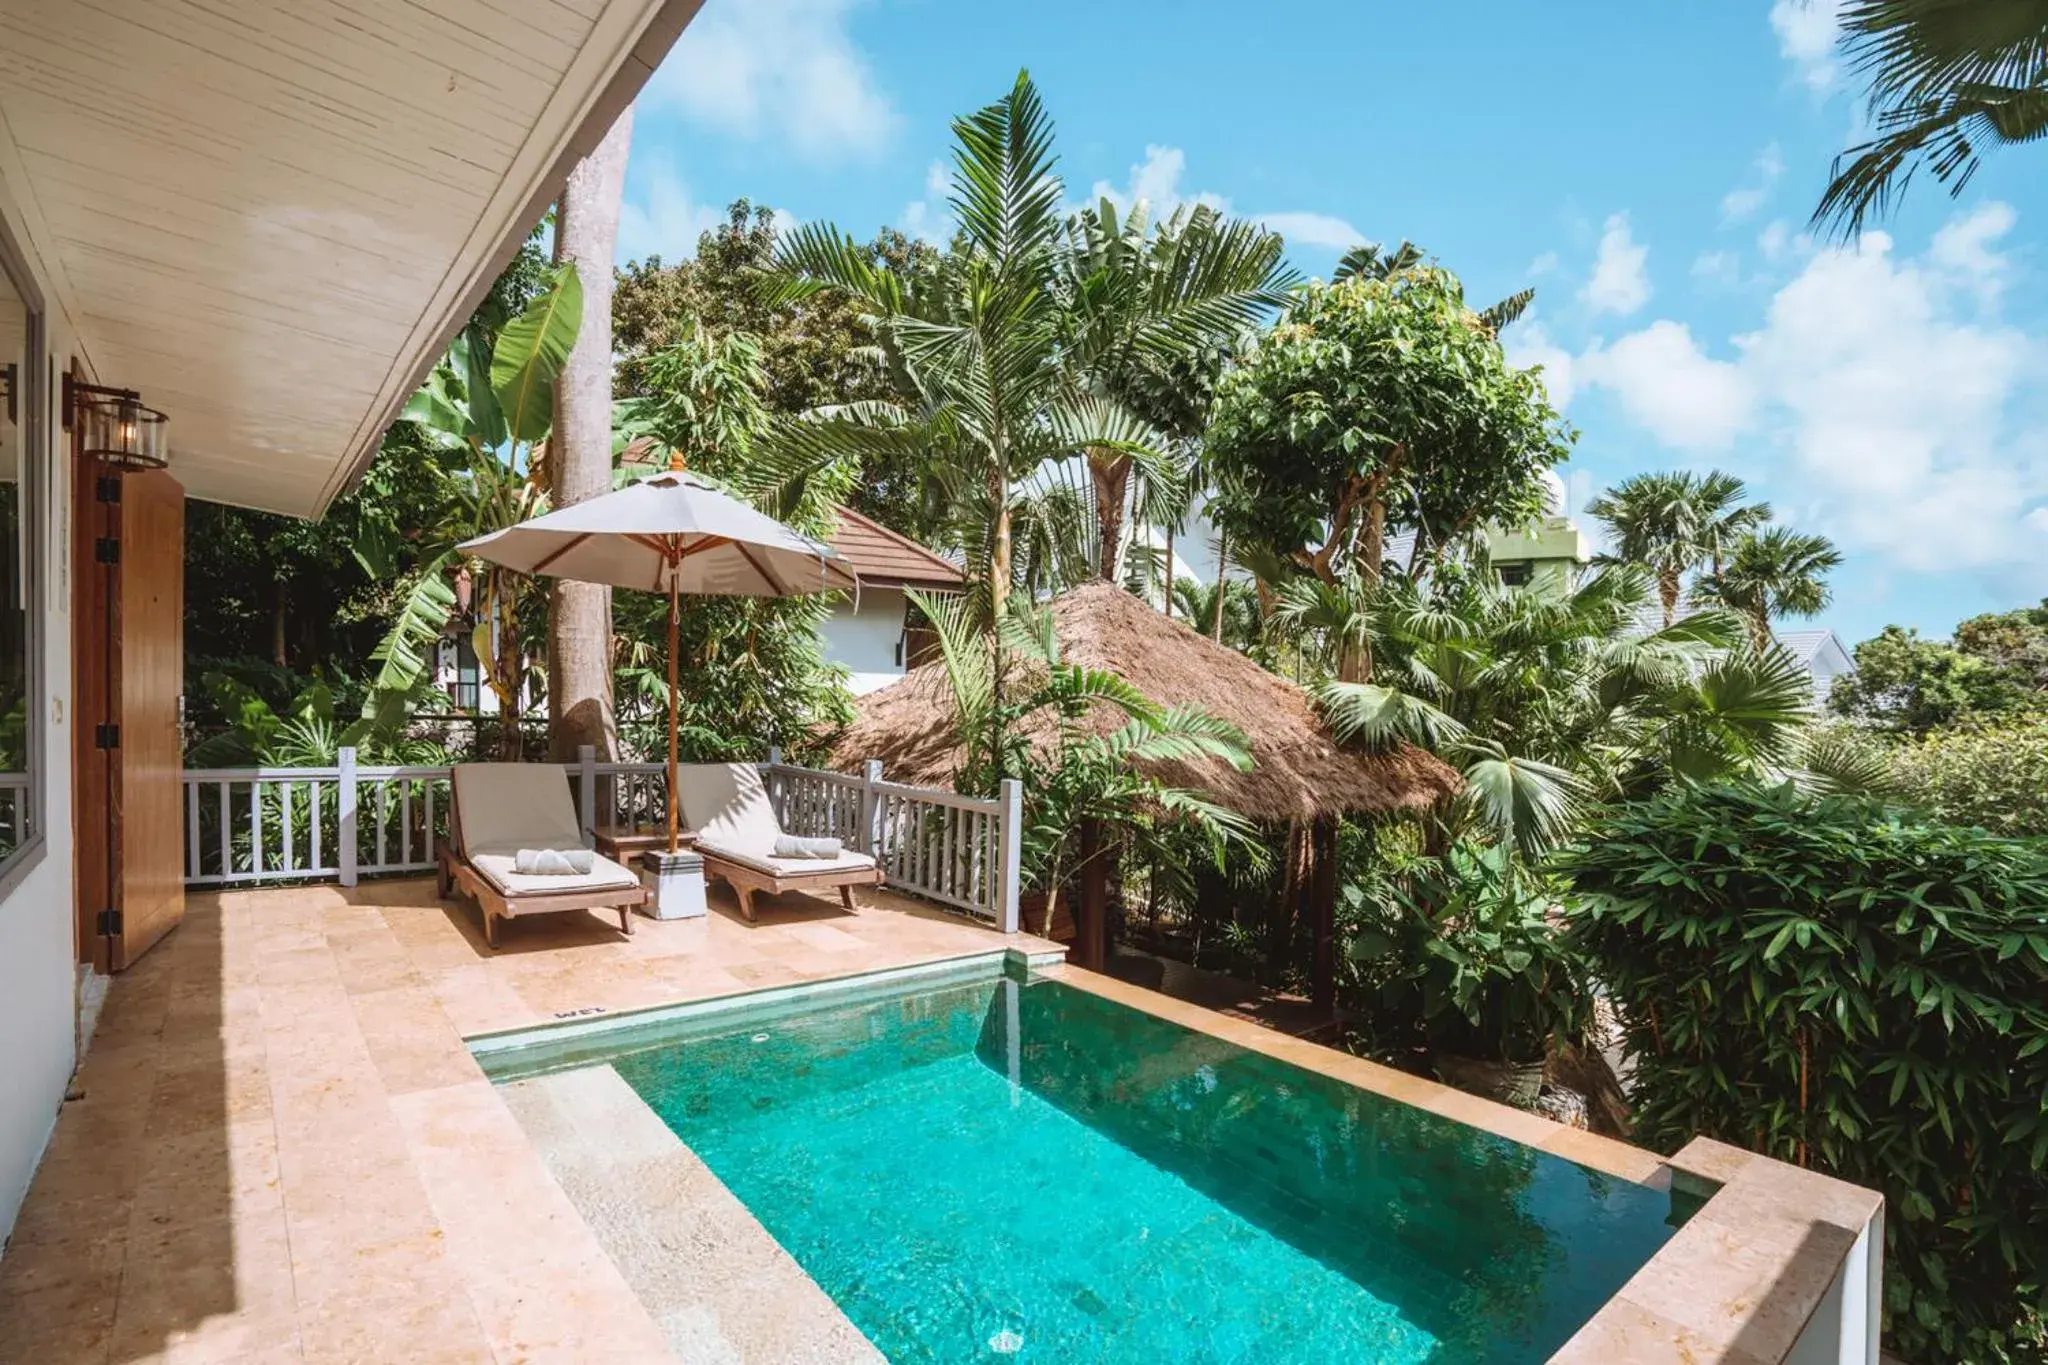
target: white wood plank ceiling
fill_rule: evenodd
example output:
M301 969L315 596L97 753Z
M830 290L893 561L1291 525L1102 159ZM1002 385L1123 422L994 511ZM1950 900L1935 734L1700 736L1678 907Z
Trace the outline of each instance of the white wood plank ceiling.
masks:
M133 388L169 414L173 470L192 496L297 515L318 515L372 455L385 426L575 157L591 145L665 52L697 0L0 0L0 130L25 185L8 185L98 381Z

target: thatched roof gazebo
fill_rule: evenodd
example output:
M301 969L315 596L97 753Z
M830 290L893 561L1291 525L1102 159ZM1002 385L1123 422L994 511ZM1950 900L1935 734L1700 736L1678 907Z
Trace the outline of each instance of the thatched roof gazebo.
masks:
M1319 996L1335 972L1330 921L1334 905L1334 824L1341 815L1383 815L1426 810L1458 791L1460 775L1434 756L1408 745L1373 754L1338 745L1303 689L1107 582L1077 587L1049 604L1065 662L1116 672L1159 705L1193 705L1236 725L1247 736L1255 767L1244 773L1217 759L1148 762L1142 771L1163 783L1196 791L1260 822L1303 826L1307 831L1317 871L1307 892L1316 921L1316 976ZM933 661L856 702L858 719L833 742L834 766L848 769L875 758L893 781L950 786L962 760L943 664ZM1101 915L1091 915L1084 886L1081 960L1094 958L1088 930L1101 930ZM1124 722L1112 707L1100 707L1090 720L1108 732ZM1050 723L1037 742L1051 742Z

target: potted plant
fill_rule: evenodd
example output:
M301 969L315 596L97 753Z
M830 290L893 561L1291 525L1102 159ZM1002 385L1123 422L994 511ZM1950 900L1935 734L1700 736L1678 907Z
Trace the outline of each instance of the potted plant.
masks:
M1423 860L1395 897L1396 916L1382 929L1369 929L1352 938L1353 961L1376 964L1381 1003L1418 1021L1439 1078L1460 1088L1524 1108L1536 1103L1552 1039L1582 1040L1591 1013L1583 965L1565 944L1552 912L1551 886L1503 847L1459 842L1440 859Z

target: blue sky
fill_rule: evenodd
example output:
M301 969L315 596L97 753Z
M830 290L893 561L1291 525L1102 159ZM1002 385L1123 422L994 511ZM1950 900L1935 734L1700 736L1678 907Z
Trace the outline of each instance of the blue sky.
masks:
M943 236L948 119L1000 95L1021 65L1032 70L1055 120L1069 195L1212 200L1275 225L1304 272L1324 275L1349 241L1415 239L1462 276L1476 302L1534 284L1537 306L1506 338L1519 363L1542 363L1553 394L1581 435L1565 474L1574 506L1629 472L1683 466L1738 472L1789 521L1832 535L1848 555L1823 621L1852 643L1894 620L1939 636L1972 613L2034 603L2048 593L2048 301L2041 279L2048 210L2039 151L1995 155L1961 200L1921 183L1896 218L1849 248L1811 241L1804 229L1833 155L1861 129L1852 80L1832 59L1833 0L1673 0L1656 6L1512 1L1398 8L1328 0L1236 4L1050 0L1004 8L931 0L708 0L638 104L620 252L681 257L735 196L866 235L883 224Z

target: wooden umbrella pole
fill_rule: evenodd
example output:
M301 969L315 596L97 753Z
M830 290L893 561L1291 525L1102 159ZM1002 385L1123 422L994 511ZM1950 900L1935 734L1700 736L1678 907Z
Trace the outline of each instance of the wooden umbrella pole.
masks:
M667 771L668 798L667 805L667 851L672 855L678 851L679 825L678 785L679 779L678 745L679 721L677 682L678 620L678 565L672 561L667 626L668 740Z

